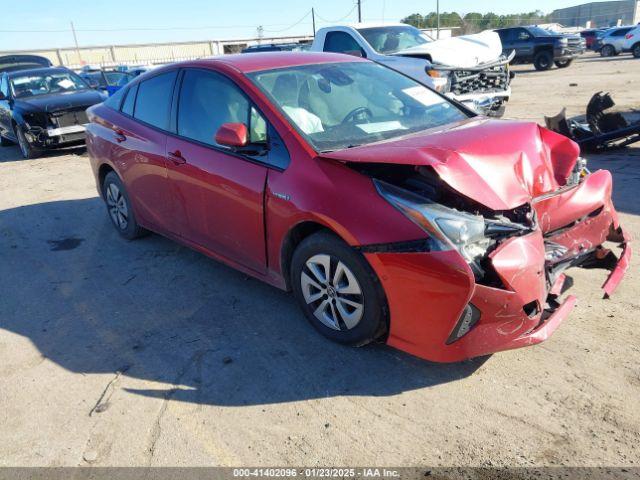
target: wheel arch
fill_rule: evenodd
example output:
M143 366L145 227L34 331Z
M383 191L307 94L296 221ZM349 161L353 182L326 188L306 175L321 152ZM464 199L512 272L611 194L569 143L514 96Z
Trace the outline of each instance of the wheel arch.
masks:
M314 234L322 231L330 233L348 244L346 240L333 229L327 225L316 220L304 220L295 224L285 235L280 248L280 264L282 276L285 283L285 287L287 291L291 291L291 285L290 272L293 255L298 245L305 239Z
M107 175L111 172L115 172L115 170L109 163L104 163L99 166L98 172L98 178L100 195L104 198L104 182ZM116 174L117 176L117 171Z

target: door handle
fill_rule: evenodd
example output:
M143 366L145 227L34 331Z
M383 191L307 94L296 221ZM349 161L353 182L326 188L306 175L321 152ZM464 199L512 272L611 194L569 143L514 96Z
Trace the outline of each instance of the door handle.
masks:
M119 129L115 129L114 131L115 135L115 138L118 143L120 143L124 141L126 141L127 137L125 135L123 130Z
M186 159L184 158L179 150L174 151L176 152L170 152L169 151L168 156L172 163L176 165L186 164Z

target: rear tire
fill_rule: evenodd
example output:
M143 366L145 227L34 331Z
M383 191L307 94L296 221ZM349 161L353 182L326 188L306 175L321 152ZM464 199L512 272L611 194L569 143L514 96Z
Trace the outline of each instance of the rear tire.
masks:
M103 185L103 195L109 217L112 223L120 235L128 240L132 240L145 235L149 232L138 225L136 221L130 199L122 182L115 172L111 171L106 176Z
M568 59L570 60L556 61L554 63L557 68L565 68L569 67L572 63L573 59Z
M551 53L547 51L542 51L535 55L534 60L534 66L536 70L540 71L544 71L548 70L552 67L553 63L553 57Z
M363 255L332 234L325 232L319 232L308 237L302 241L293 254L290 274L294 294L310 323L324 336L336 342L353 346L361 346L367 344L380 337L386 332L388 323L388 309L383 289L375 273Z
M632 48L632 53L635 58L640 58L640 43L636 43Z
M603 57L610 57L616 55L616 53L615 48L611 45L604 45L601 49L599 54Z
M42 151L31 145L25 135L20 126L16 125L15 128L15 133L18 140L18 144L23 158L28 159L34 159L39 157L42 153Z

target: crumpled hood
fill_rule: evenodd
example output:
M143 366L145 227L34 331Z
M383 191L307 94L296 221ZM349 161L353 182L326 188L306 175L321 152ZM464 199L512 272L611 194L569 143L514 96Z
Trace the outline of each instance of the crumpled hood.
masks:
M502 45L499 35L493 31L485 31L477 34L441 39L399 51L395 55L413 56L418 55L430 55L433 65L464 68L473 68L486 63L498 61L502 53Z
M556 190L565 183L578 158L579 148L576 143L535 123L473 118L437 132L428 131L393 140L322 154L321 157L347 162L372 163L425 166L432 167L442 180L458 192L494 210L509 210L529 202L536 197Z

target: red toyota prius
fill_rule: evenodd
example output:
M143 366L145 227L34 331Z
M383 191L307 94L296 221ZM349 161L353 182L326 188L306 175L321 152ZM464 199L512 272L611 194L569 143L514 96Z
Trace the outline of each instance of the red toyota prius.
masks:
M367 60L342 55L280 52L222 57L170 65L142 75L104 103L90 108L87 144L97 185L115 229L128 240L152 230L282 289L291 289L312 325L328 339L360 346L377 339L428 360L451 362L544 341L568 315L576 298L563 296L568 285L567 268L583 266L608 268L611 272L602 288L610 296L629 266L630 248L611 201L612 177L606 169L589 173L575 143L534 123L485 119L401 74ZM608 240L620 246L618 255L604 245Z

